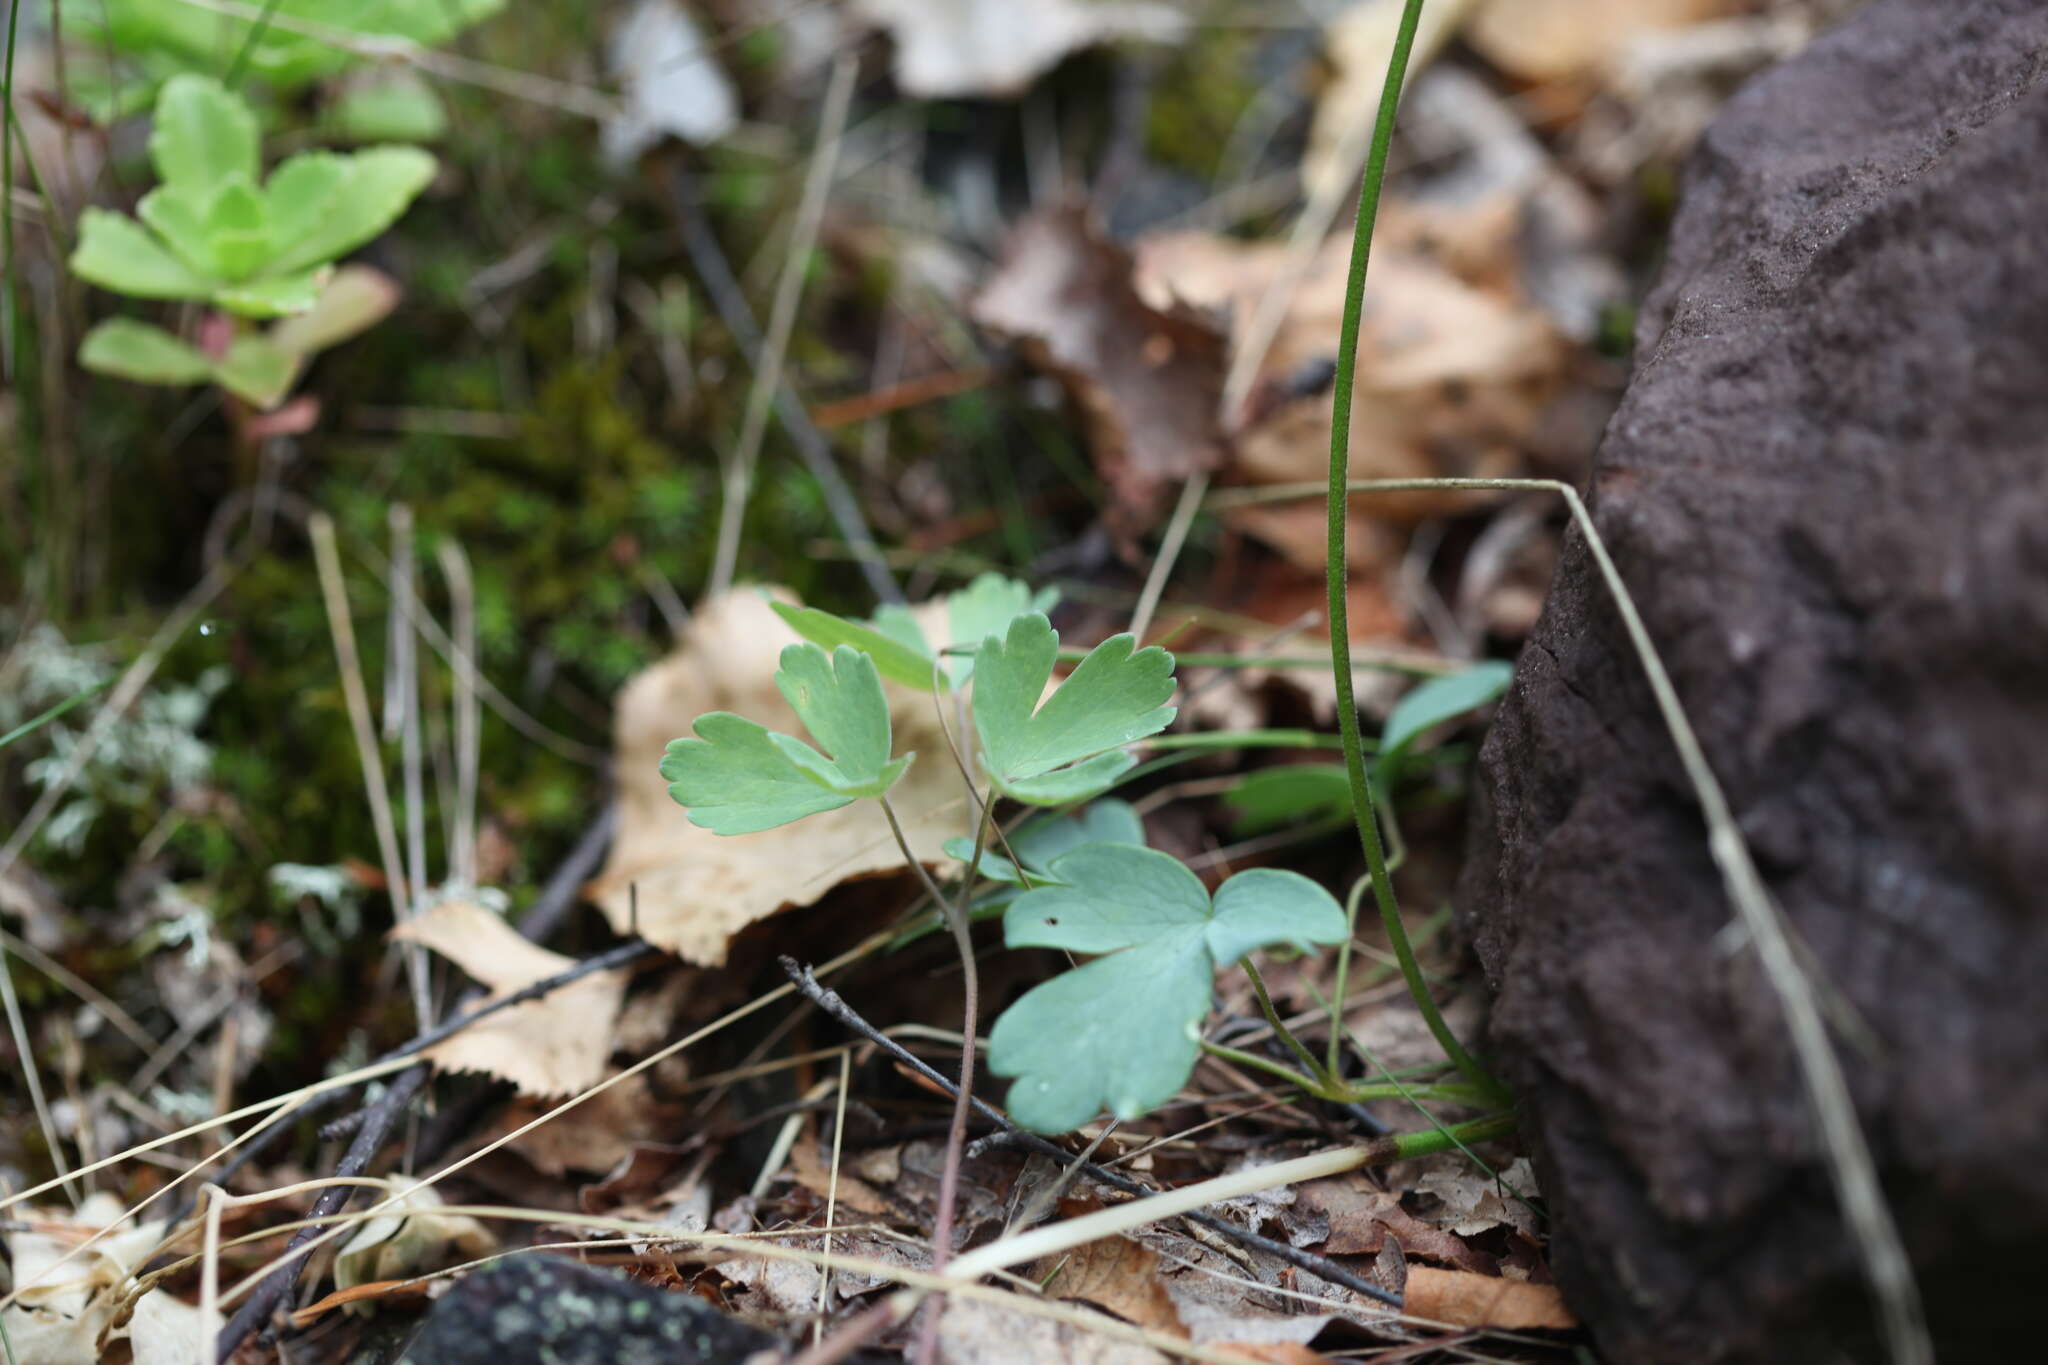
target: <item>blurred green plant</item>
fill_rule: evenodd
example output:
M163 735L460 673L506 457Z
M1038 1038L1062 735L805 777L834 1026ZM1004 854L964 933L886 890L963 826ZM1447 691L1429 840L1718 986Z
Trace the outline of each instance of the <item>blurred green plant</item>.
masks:
M415 147L385 145L346 155L322 151L295 154L261 182L258 124L247 104L212 79L182 74L163 84L148 147L160 184L140 199L137 218L98 208L85 209L69 267L76 276L100 287L137 298L206 302L224 316L204 321L197 346L157 326L124 317L101 322L82 341L78 357L85 368L142 382L172 385L214 382L261 409L281 402L308 350L335 343L383 314L359 289L346 289L314 327L255 333L236 319L269 319L313 312L336 280L333 261L388 228L434 176L435 158Z

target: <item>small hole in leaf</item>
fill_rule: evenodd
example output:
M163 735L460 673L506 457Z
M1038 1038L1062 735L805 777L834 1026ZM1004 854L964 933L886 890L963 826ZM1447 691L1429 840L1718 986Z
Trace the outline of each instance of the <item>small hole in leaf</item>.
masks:
M1047 917L1043 922L1048 926L1052 926L1057 925L1058 921L1056 917Z

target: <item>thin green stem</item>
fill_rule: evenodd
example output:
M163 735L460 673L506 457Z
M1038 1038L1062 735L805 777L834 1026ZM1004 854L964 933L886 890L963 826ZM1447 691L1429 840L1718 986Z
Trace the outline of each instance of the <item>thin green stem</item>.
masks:
M1354 815L1382 922L1424 1020L1446 1054L1475 1085L1505 1101L1505 1090L1457 1040L1434 1003L1406 935L1389 875L1365 763L1352 676L1348 629L1348 587L1346 490L1351 413L1364 289L1372 237L1402 87L1423 0L1405 0L1382 94L1359 197L1335 378L1327 490L1327 541L1326 584L1331 650L1339 723L1353 799Z
M73 708L96 695L112 684L111 678L74 695L58 703L0 737L0 748L4 748L42 726L59 718Z
M1362 877L1354 881L1346 899L1346 933L1339 952L1334 983L1328 1009L1329 1023L1324 1073L1333 1079L1341 1076L1341 1045L1345 1031L1342 1016L1347 997L1350 962L1354 945L1358 909L1364 893L1370 884L1368 878Z
M1315 1078L1320 1089L1327 1090L1334 1084L1333 1075L1326 1071L1310 1051L1283 1022L1274 1007L1262 978L1250 956L1246 956L1240 964L1250 980L1265 1019L1274 1032L1303 1063L1311 1076Z
M1202 1051L1213 1056L1284 1079L1309 1094L1318 1098L1327 1098L1320 1082L1283 1064L1247 1051L1203 1040L1200 1045Z
M231 91L235 88L257 45L269 27L274 13L279 6L280 0L266 0L261 12L252 23L249 31L223 74L222 85Z
M13 194L14 190L13 155L15 140L15 110L13 96L13 78L21 0L11 0L7 28L4 72L0 72L0 197L0 254L4 254L4 289L0 289L0 350L6 363L0 377L11 384L15 381L14 366L19 363L20 343L16 291L16 255ZM55 213L54 205L45 203L45 213Z
M1436 1154L1507 1136L1515 1131L1518 1125L1517 1115L1511 1113L1499 1113L1460 1123L1392 1137L1398 1161Z

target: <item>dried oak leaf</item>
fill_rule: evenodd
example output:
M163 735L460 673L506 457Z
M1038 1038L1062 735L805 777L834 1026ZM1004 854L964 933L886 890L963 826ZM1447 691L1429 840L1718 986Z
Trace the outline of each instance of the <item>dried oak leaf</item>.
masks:
M624 990L626 972L616 969L579 978L540 997L491 1014L425 1051L426 1058L442 1071L476 1071L511 1081L524 1096L560 1096L582 1091L602 1079ZM572 968L576 960L532 944L490 910L469 901L449 901L435 906L392 931L394 940L422 945L451 960L496 999Z
M1512 1330L1545 1329L1570 1330L1579 1325L1554 1285L1485 1276L1466 1271L1410 1265L1404 1295L1404 1312L1417 1320L1456 1326L1485 1327Z
M904 870L904 862L877 802L862 801L762 833L724 837L690 823L658 770L667 742L689 734L697 717L711 711L731 711L779 732L800 733L803 728L773 682L780 651L799 637L772 611L762 591L746 587L701 606L677 651L632 679L619 697L614 724L620 824L603 872L587 889L620 933L632 932L694 964L721 966L736 934L781 911L813 904L843 881ZM940 865L945 840L971 833L958 777L928 698L888 687L895 751L919 756L889 795L913 849L928 865Z
M1467 281L1425 250L1382 239L1375 246L1363 303L1348 465L1351 478L1481 477L1516 474L1549 405L1564 384L1571 347L1542 311L1515 293ZM1349 238L1339 234L1324 243L1293 284L1286 312L1265 356L1234 443L1233 479L1253 484L1321 481L1327 473L1331 409L1327 394L1304 394L1295 376L1317 365L1327 368L1337 354L1350 254ZM1244 345L1262 295L1289 272L1286 247L1176 232L1145 239L1138 245L1137 291L1155 307L1177 301L1230 312L1234 345ZM1245 509L1237 523L1318 574L1325 558L1322 517L1288 519ZM1356 496L1353 513L1397 524L1472 509L1471 494L1403 493Z
M1089 1243L1041 1263L1030 1278L1048 1283L1048 1291L1053 1297L1090 1303L1138 1326L1175 1335L1186 1335L1186 1329L1161 1278L1161 1259L1155 1251L1137 1240L1114 1236Z
M996 271L971 302L976 323L1015 342L1032 364L1058 377L1086 417L1094 459L1114 498L1108 521L1118 535L1131 539L1157 519L1170 492L1198 473L1218 469L1226 460L1226 443L1216 418L1225 370L1226 339L1204 314L1167 299L1155 304L1142 299L1133 281L1133 259L1100 233L1083 205L1065 204L1034 212L1011 232Z
M1691 26L1727 16L1744 7L1731 0L1482 0L1465 29L1466 40L1486 59L1505 72L1531 82L1562 82L1593 77L1641 35Z
M894 77L904 94L929 98L1015 95L1073 51L1118 38L1133 37L1155 42L1171 41L1186 31L1187 17L1168 5L1108 0L1037 0L1025 5L1008 0L855 0L854 12L891 32L896 44Z

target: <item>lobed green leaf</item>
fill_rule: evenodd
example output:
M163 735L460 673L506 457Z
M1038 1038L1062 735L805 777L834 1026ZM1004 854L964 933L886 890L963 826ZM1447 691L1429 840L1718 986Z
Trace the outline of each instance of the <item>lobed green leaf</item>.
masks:
M1173 692L1172 656L1156 646L1134 651L1134 636L1118 634L1097 646L1042 706L1038 705L1057 657L1058 639L1045 615L1035 612L1014 617L1003 637L987 636L978 654L973 711L989 777L1003 793L1032 804L1065 804L1103 792L1135 761L1118 748L1166 728L1176 709L1164 704Z

